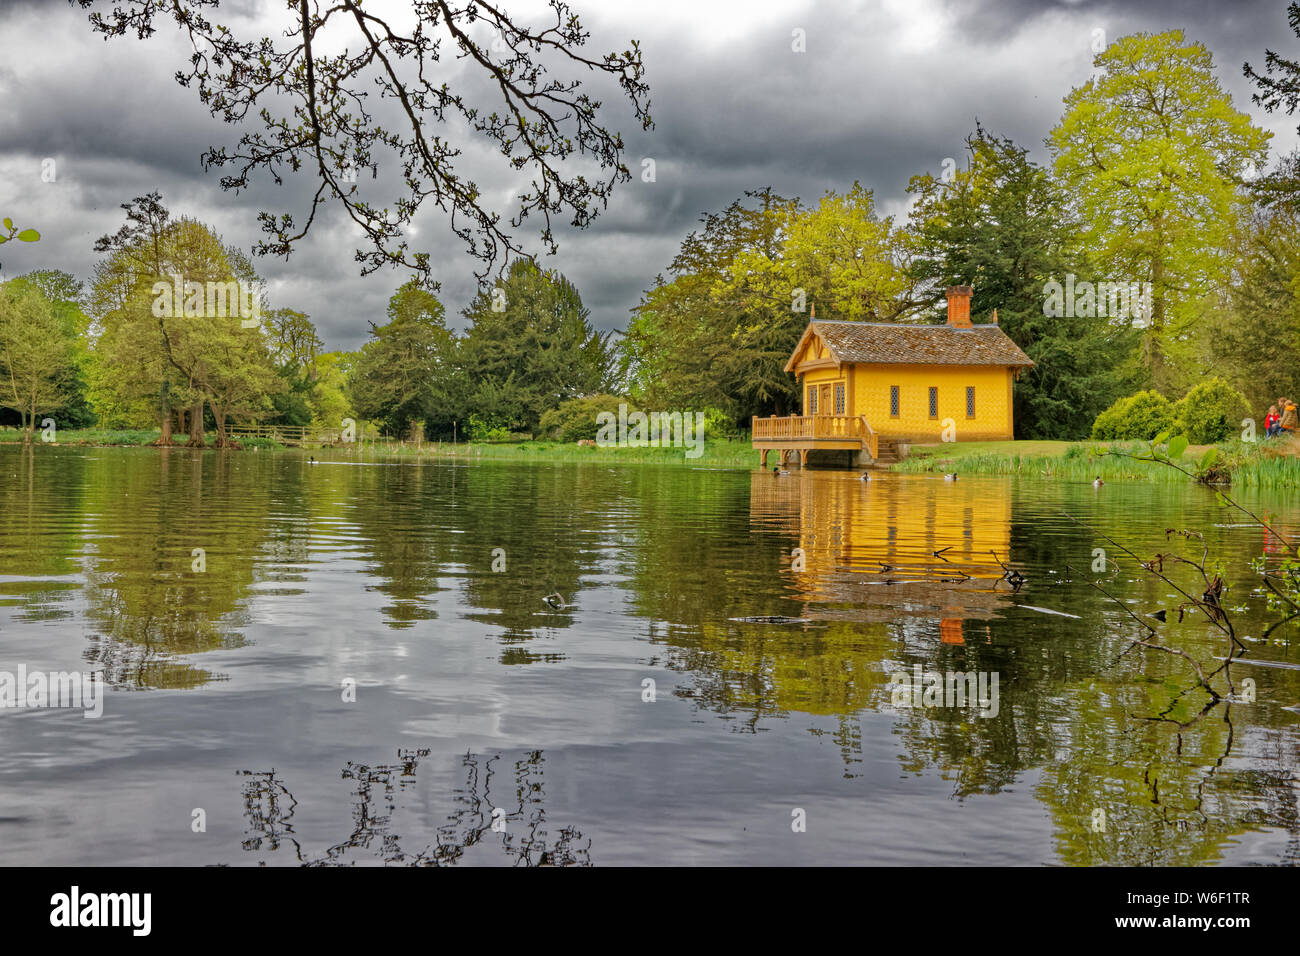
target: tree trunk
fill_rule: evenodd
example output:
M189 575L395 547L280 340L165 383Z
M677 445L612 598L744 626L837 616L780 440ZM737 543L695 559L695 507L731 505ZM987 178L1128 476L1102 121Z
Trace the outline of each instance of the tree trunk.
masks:
M1165 264L1161 255L1158 251L1152 258L1152 293L1151 314L1149 318L1150 325L1147 331L1147 360L1153 384L1157 390L1163 393L1168 384L1165 380L1164 345L1164 335L1166 319L1166 306L1164 282Z
M203 403L201 398L192 409L187 447L206 448L203 427Z
M160 437L156 443L160 446L170 446L172 443L172 415L170 411L165 411L161 417L160 430Z
M215 404L211 404L218 435L216 444L218 448L239 447L237 444L228 439L226 429L226 416L224 408Z

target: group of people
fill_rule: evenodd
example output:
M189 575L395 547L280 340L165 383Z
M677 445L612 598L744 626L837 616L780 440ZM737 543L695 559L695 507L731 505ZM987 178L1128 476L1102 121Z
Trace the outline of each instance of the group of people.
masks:
M1296 402L1288 398L1279 397L1276 405L1271 405L1265 420L1265 427L1266 437L1272 438L1284 435L1290 436L1296 434L1300 421Z

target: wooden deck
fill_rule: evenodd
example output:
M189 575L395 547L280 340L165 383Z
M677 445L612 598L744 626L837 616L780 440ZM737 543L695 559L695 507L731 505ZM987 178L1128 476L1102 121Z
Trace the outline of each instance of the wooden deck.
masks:
M783 463L788 453L798 451L801 466L806 464L809 451L824 450L866 451L873 460L879 458L880 452L878 435L863 416L812 415L759 418L752 418L751 445L762 452L762 465L766 467L768 450L779 450Z

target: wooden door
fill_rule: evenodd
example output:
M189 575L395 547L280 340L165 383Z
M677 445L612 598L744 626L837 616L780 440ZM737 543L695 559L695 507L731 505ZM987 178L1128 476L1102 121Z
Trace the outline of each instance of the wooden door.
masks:
M818 414L824 416L829 416L834 414L832 394L832 387L829 383L819 386L818 407Z

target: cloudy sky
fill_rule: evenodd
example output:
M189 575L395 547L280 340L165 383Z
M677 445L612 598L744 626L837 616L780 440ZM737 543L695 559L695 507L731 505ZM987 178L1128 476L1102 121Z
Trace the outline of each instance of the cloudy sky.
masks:
M571 0L592 35L589 51L623 50L632 37L642 41L656 129L642 134L616 90L605 90L606 123L624 131L634 181L619 188L605 213L586 231L559 229L559 253L540 260L576 282L597 326L617 329L702 213L722 208L745 190L767 185L809 201L858 181L874 190L882 212L906 214L908 178L957 156L976 121L1031 148L1044 161L1044 138L1060 116L1063 96L1088 78L1097 37L1109 42L1129 32L1180 28L1213 51L1217 74L1237 105L1273 134L1273 156L1295 149L1297 118L1266 114L1252 104L1242 62L1260 66L1265 48L1300 57L1282 0L1132 0L1128 2L1045 0L692 0ZM263 179L241 195L221 191L216 173L204 173L198 158L208 145L234 145L242 130L209 117L195 94L172 78L187 63L187 42L167 23L147 42L128 37L106 42L89 31L85 12L61 0L0 0L0 214L41 231L39 244L6 243L0 258L6 278L39 267L64 269L86 280L96 260L92 241L122 224L119 204L157 188L172 211L210 223L229 243L249 250L259 234L256 216L261 208L304 216L312 184L304 178L277 186ZM356 348L404 276L388 270L363 278L352 254L359 239L351 224L333 212L320 218L289 260L258 259L273 304L309 312L329 348ZM417 219L411 246L431 254L453 325L475 290L474 265L431 204ZM279 34L284 0L223 0L218 20L243 37ZM461 167L507 215L514 181L493 151L468 143ZM448 82L478 83L462 62L444 59ZM369 187L373 201L390 205L399 194L381 178ZM505 9L525 16L543 6L534 0L504 0ZM531 251L544 252L530 221L516 234ZM655 159L655 182L641 181L642 159ZM41 180L45 159L54 159L54 182ZM805 51L793 50L795 31L803 31ZM410 4L366 0L380 9Z

